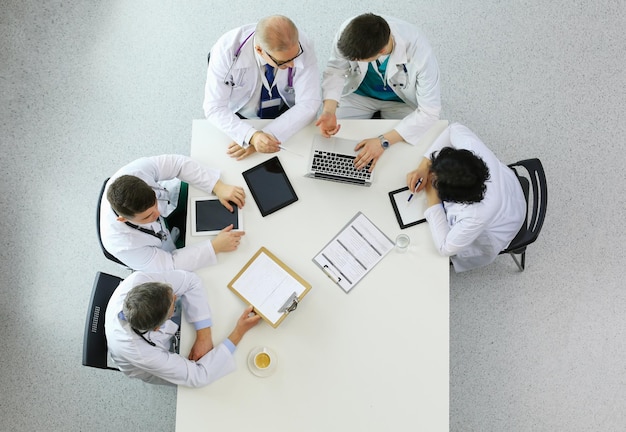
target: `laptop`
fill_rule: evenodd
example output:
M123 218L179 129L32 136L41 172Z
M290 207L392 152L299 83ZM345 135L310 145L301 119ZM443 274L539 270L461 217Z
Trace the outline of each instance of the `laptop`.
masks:
M313 139L306 177L365 186L371 186L373 179L373 173L368 171L371 165L371 161L364 169L358 170L354 167L354 160L357 153L354 148L359 141L350 140L336 137L327 138L316 134Z

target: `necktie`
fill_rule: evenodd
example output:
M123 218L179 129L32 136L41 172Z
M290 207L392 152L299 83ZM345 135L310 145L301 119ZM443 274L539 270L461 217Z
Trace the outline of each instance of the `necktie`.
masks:
M271 65L267 64L265 66L265 75L270 88L270 92L263 84L261 91L261 96L260 105L258 113L258 117L262 119L273 119L278 117L280 111L281 99L279 95L274 96L274 93L278 93L272 85L273 85L275 77L274 74L274 69Z

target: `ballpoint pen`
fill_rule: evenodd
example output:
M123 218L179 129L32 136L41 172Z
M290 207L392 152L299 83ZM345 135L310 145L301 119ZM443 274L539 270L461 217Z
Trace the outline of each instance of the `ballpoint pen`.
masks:
M414 195L421 184L423 180L424 179L420 178L417 183L414 189L414 192L411 193L408 198L407 202L411 202L410 201Z
M294 154L298 156L303 157L302 155L291 150L284 147L285 146L279 145L279 149L284 150L290 153Z

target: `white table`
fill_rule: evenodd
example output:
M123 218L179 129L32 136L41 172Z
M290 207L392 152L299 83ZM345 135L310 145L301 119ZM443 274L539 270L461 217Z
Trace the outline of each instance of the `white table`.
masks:
M392 240L401 232L390 203L388 192L404 186L406 173L416 167L426 149L448 122L440 120L416 147L400 142L387 150L376 166L374 183L370 188L305 178L306 164L315 128L312 124L283 144L304 157L285 151L274 154L256 154L237 162L225 154L229 138L205 120L194 120L190 156L208 165L221 169L223 182L244 186L247 194L244 216L245 237L237 251L218 255L218 265L197 271L207 287L214 320L213 341L218 344L228 335L245 306L226 286L253 254L263 245L314 286L298 307L276 330L264 322L246 334L236 351L237 371L202 389L178 388L176 431L312 431L448 431L449 418L449 261L435 252L427 223L403 230L412 240L405 255L392 251L348 294L335 285L311 260L357 212L361 211ZM240 173L275 155L279 157L299 198L295 203L263 219ZM343 120L339 137L355 139L376 136L393 128L397 120ZM247 355L255 346L268 346L278 356L278 367L272 376L260 379L247 369ZM192 327L184 322L181 353L188 353L192 343ZM187 242L192 243L203 238L187 236ZM204 195L191 187L190 196Z

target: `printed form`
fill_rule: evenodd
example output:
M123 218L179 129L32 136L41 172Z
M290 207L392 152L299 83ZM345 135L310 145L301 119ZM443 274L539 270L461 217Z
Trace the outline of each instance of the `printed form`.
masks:
M394 243L360 211L323 249L313 260L325 273L347 293L388 253L393 249Z

